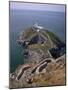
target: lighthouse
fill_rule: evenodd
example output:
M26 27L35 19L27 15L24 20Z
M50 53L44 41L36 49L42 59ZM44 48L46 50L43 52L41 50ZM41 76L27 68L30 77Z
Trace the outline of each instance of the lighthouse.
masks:
M37 21L33 26L32 29L38 32L43 29L44 29L42 26L38 25Z

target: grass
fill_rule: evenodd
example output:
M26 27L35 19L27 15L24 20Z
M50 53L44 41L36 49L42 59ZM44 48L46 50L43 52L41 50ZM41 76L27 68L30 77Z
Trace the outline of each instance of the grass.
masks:
M30 47L28 48L32 49L36 49L34 50L40 49L45 52L46 51L50 48L50 43L49 45L45 44L33 44L28 46Z
M36 31L32 30L32 28L30 27L28 28L23 32L24 38L28 40L29 39L30 39L32 35L36 34Z
M39 75L35 75L35 77L34 77L34 81L38 86L49 86L49 85L65 85L65 65L62 64L62 65L59 65L59 67L57 66L57 64L54 64L52 63L48 65L46 73L41 73ZM63 66L62 69L61 66ZM59 64L61 64L59 63ZM57 68L58 67L58 68Z
M54 43L58 45L60 42L61 44L61 40L57 37L58 36L53 33L49 31L45 32L47 33L53 42Z

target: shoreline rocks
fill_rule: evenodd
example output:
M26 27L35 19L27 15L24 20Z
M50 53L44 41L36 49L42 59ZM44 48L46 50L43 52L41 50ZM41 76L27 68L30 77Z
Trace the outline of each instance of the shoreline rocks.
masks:
M21 87L19 88L24 87L28 87L41 86L45 86L50 85L50 82L53 86L54 84L53 82L56 82L54 81L56 77L57 79L58 77L53 73L57 73L56 74L60 71L60 74L62 71L62 76L66 73L64 72L65 66L65 52L64 52L60 55L59 56L59 57L54 58L51 52L54 51L52 50L58 48L58 45L62 44L61 43L60 39L51 32L43 30L42 30L38 32L35 29L35 32L32 28L28 28L30 29L24 31L20 36L17 41L19 45L20 44L23 47L25 47L24 58L25 56L26 62L23 66L22 64L19 68L18 67L14 73L10 74L10 88ZM64 82L65 80L64 75L62 83L65 84ZM53 76L55 77L53 81ZM61 84L60 82L59 86ZM63 51L65 50L60 50ZM56 85L58 84L57 82Z

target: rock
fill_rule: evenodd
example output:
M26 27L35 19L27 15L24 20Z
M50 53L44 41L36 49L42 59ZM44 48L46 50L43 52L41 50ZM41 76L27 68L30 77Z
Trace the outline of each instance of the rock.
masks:
M30 79L26 78L28 79L26 80L28 84L32 84L33 82L33 78L28 78Z
M32 86L33 87L33 86L46 86L46 84L49 85L48 82L52 83L52 82L55 82L55 78L57 78L57 76L55 74L51 74L52 72L55 73L56 71L58 72L56 73L58 75L57 73L59 72L59 69L60 69L60 74L62 72L63 75L66 73L64 71L62 71L62 68L64 70L65 67L65 55L63 56L62 55L65 54L65 51L64 50L61 50L63 53L60 53L60 54L58 53L59 55L57 56L56 51L54 50L60 46L61 47L62 45L60 45L63 42L53 33L45 29L44 27L44 30L41 29L41 30L37 31L37 30L33 30L32 26L31 28L27 28L27 30L24 31L19 37L17 41L21 46L25 47L24 55L26 59L26 62L27 64L22 65L19 67L20 68L15 71L15 73L12 74L10 74L10 78L14 79L10 81L12 83L12 87L17 87L16 85L18 85L18 87L31 87ZM54 58L53 55L56 55L57 56L57 58ZM54 77L55 77L53 80L53 75L54 75ZM53 55L52 54L51 52L53 52ZM60 57L60 54L61 54L61 57ZM35 81L34 81L34 78L35 78ZM52 82L51 82L51 79L52 79ZM60 65L62 66L60 67ZM37 28L34 28L37 29ZM61 82L64 83L64 82ZM51 51L49 52L49 51ZM58 57L59 56L59 58ZM43 74L43 73L45 73ZM63 79L64 80L64 78ZM54 83L52 85L54 84ZM60 75L59 75L60 76ZM61 79L61 78L60 78ZM46 82L47 82L47 83ZM40 84L41 83L41 84Z

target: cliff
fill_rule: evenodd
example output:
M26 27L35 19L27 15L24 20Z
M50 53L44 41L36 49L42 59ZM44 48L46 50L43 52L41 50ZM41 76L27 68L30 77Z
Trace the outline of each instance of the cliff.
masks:
M23 47L25 47L26 51L25 49L24 55L28 60L26 61L34 62L35 62L35 63L40 61L45 58L50 57L56 58L62 56L65 52L66 51L62 52L61 51L62 47L64 49L65 48L65 44L52 32L49 31L45 29L41 29L40 31L40 28L38 32L36 28L34 30L34 27L30 27L28 28L22 32L21 33L18 38L17 41L18 45L19 44ZM60 54L61 52L61 56Z
M27 62L23 65L21 65L14 71L16 72L11 73L10 76L10 88L14 88L29 87L47 86L52 85L65 85L65 45L54 33L47 30L46 29L39 26L35 27L33 26L28 28L22 32L21 33L18 38L17 41L18 44L25 48L24 56L26 61Z

